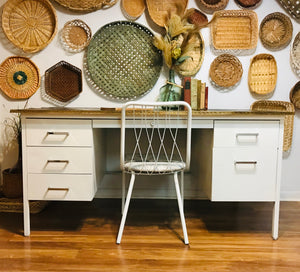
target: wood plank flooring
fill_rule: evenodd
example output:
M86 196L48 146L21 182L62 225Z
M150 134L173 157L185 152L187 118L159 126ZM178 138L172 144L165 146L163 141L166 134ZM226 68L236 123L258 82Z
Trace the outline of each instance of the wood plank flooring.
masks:
M23 237L22 214L6 213L0 213L0 271L71 271L75 272L100 271L161 271L256 272L300 271L300 202L281 202L279 239L275 242L271 237L272 203L214 203L203 200L193 200L185 202L186 219L190 243L188 246L183 244L181 226L175 200L133 200L130 207L121 245L116 245L115 241L121 217L120 210L120 200L114 199L96 199L91 202L51 202L42 213L31 215L31 237Z

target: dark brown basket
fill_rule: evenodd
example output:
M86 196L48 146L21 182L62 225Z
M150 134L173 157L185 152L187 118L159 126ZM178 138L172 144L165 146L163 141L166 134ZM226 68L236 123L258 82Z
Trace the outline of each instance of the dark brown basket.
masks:
M22 174L21 172L9 171L12 169L6 169L2 171L3 177L3 195L8 198L18 198L22 196L23 189L22 182Z
M290 93L290 101L294 104L295 108L300 109L300 81L298 81L291 90Z

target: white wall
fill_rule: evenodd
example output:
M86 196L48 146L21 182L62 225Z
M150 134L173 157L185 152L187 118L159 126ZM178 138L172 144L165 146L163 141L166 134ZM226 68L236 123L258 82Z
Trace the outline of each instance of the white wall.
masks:
M209 44L209 29L202 29L202 33L205 43L205 56L204 61L200 70L197 74L196 78L206 81L209 87L209 109L248 109L255 100L250 94L247 83L247 79L248 69L251 57L259 53L271 53L276 59L278 67L278 79L276 89L273 96L269 99L289 101L289 92L299 79L292 71L289 63L290 46L280 51L275 52L271 52L265 49L259 40L255 54L248 56L240 56L239 58L242 63L244 72L240 84L234 89L228 92L219 92L209 83L208 74L209 68L211 63L216 56L212 54ZM83 69L83 59L84 53L71 54L64 51L59 41L59 32L67 21L78 18L86 22L90 27L93 34L102 26L110 22L121 20L126 20L121 11L120 6L120 1L114 6L105 10L99 10L91 13L83 14L71 12L52 1L57 12L58 24L58 33L52 42L43 50L35 54L29 56L34 63L39 67L42 77L46 69L60 61L64 60L82 69ZM286 154L283 162L283 179L282 183L281 196L283 200L300 200L300 181L298 169L300 148L300 114L297 111L295 118L293 145L289 154ZM7 155L5 149L6 142L3 131L3 121L9 114L9 109L14 108L23 108L26 101L13 101L9 99L0 91L0 153L4 155L2 165L2 169L9 166L13 163L14 157L12 154ZM67 107L120 107L119 103L106 100L90 89L84 78L83 80L83 91L78 98L71 102ZM18 50L8 42L1 28L0 33L0 63L8 57L14 55L28 56ZM259 23L268 14L276 11L285 12L276 0L263 0L262 4L254 10L258 13ZM145 96L140 100L155 100L158 94L159 88L164 84L166 77L167 69L163 69L161 76L151 92ZM53 105L46 102L41 99L40 89L29 100L27 107L48 107ZM146 13L135 22L143 24L157 33L159 29L153 25L153 24ZM300 24L291 19L294 27L293 38L300 30ZM233 0L230 0L226 9L240 9ZM196 0L190 0L188 7L193 7L197 8ZM5 0L0 0L0 12L2 13L3 7ZM209 19L212 15L208 15Z

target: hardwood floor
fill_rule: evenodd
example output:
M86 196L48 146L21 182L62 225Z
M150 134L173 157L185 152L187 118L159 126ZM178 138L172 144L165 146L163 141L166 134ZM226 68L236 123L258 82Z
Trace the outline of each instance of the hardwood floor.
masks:
M120 200L95 199L91 202L51 202L42 213L31 215L31 237L23 237L22 214L6 213L0 213L0 271L83 271L170 271L257 272L282 271L295 272L300 270L300 202L281 202L279 240L273 241L271 237L272 203L214 203L202 200L185 201L185 212L190 244L189 246L183 244L181 226L175 200L133 200L130 207L121 245L116 245L115 241L120 221Z

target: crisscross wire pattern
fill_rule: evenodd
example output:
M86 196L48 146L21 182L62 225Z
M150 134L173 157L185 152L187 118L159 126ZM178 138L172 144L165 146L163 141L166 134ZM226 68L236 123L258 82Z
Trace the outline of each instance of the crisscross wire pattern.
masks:
M181 171L189 168L191 121L191 111L189 106L183 101L177 101L175 102L161 102L144 104L133 102L129 102L123 107L122 112L121 151L121 166L122 170L128 173L132 173L146 175L157 175L168 174Z

